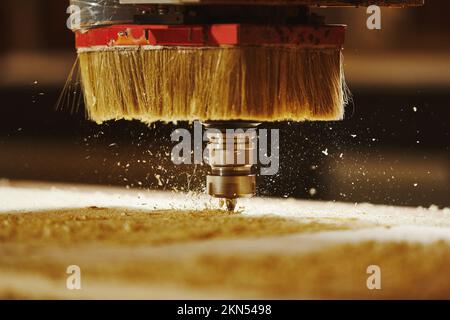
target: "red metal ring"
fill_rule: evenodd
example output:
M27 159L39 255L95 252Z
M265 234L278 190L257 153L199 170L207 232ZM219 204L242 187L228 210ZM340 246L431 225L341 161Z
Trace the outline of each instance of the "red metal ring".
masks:
M76 48L89 48L101 46L113 47L122 46L191 46L195 47L208 46L242 46L265 45L280 45L311 48L341 47L344 43L346 26L340 25L307 26L303 25L270 26L264 25L225 24L217 24L213 25L117 25L91 29L76 32Z

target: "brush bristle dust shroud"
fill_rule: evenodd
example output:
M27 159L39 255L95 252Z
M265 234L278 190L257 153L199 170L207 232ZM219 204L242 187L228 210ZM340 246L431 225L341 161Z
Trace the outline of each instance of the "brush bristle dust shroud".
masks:
M136 22L136 14L130 14L136 8L120 4L115 0L92 1L90 8L84 0L83 13L88 17L76 32L76 42L83 93L88 117L98 123L113 119L137 119L145 122L189 120L215 121L246 120L267 121L290 120L337 120L343 117L346 94L341 51L345 36L345 26L336 25L283 23L274 25L254 22L256 18L247 23L195 23L175 24ZM247 10L257 12L259 6ZM101 5L102 10L93 4ZM133 17L130 21L127 16Z
M337 120L342 119L347 98L343 69L342 49L345 36L345 25L325 25L322 18L310 12L309 6L353 6L374 4L397 7L423 4L423 0L289 0L164 0L71 0L71 4L81 9L81 24L75 27L81 81L88 118L98 122L116 119L137 119L145 122L189 120L231 121L238 120L268 121Z
M347 95L343 70L342 50L345 38L345 26L324 24L324 19L309 10L311 5L350 6L369 4L399 5L420 0L353 1L327 0L284 0L95 0L85 1L71 0L72 4L81 9L80 24L74 28L82 88L88 117L97 122L122 119L136 119L144 122L198 120L217 132L209 136L210 162L211 169L207 179L207 191L211 196L224 199L228 210L234 211L237 198L253 196L256 191L256 177L250 155L244 163L228 162L228 155L234 155L242 151L249 155L256 151L256 144L245 137L243 144L239 142L239 134L230 138L224 133L231 128L252 128L265 121L339 120L343 118Z

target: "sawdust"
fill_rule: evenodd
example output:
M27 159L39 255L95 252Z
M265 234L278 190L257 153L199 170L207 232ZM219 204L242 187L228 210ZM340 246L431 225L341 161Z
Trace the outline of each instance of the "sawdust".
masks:
M89 208L78 210L65 210L34 213L0 215L0 298L66 298L75 297L64 286L67 275L65 271L68 265L77 264L83 269L83 290L77 293L77 298L220 298L345 298L391 299L402 298L420 299L431 298L450 298L450 244L441 242L429 245L368 242L318 247L310 251L269 250L266 244L285 235L308 232L319 232L357 228L362 225L356 220L328 221L324 223L311 219L292 219L273 216L249 216L208 211L194 212L157 211L152 213L118 209ZM382 291L367 290L367 268L372 264L382 268ZM255 239L254 251L239 251L239 245L246 239Z
M109 270L99 269L92 275L114 277L120 276L136 282L146 281L150 283L175 284L185 287L206 290L214 289L232 293L239 298L289 299L302 298L350 299L450 299L450 276L448 269L450 262L450 245L443 243L437 243L433 245L426 245L399 243L384 243L366 242L360 244L336 246L315 252L304 254L275 253L248 255L233 255L225 256L212 253L201 255L191 259L176 262L172 260L152 261L144 259L134 266L124 264ZM382 271L382 291L372 291L367 289L367 267L374 264L380 266Z
M139 245L159 245L180 242L214 239L224 239L283 235L302 232L311 232L350 229L350 220L346 221L322 223L312 220L304 219L292 219L274 216L248 216L220 211L156 211L150 212L121 209L110 209L93 207L93 208L17 214L6 214L0 215L0 243L45 244L75 244L98 242L116 244Z
M209 286L203 279L207 279L213 283L223 283L224 289L241 290L253 290L261 294L259 298L306 298L347 299L450 299L450 275L447 270L450 263L450 245L443 243L437 243L433 245L426 245L399 243L384 243L366 242L359 244L338 246L303 255L265 255L245 258L205 256L198 260L195 267L204 271L202 278L191 271L178 279L192 285ZM369 265L379 265L382 271L382 290L368 290L366 283L369 276L366 271ZM177 274L174 270L165 270L173 275ZM186 267L190 270L195 270L191 267Z

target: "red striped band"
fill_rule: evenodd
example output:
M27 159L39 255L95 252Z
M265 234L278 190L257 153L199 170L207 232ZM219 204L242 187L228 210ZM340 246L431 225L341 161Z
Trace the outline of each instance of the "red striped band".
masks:
M263 45L281 45L310 48L342 47L344 43L346 26L340 25L307 26L301 25L272 26L236 24L218 24L214 25L117 25L95 28L76 32L76 48L90 48L98 46L106 46L110 47L123 46L191 46L195 47L204 46L240 46Z

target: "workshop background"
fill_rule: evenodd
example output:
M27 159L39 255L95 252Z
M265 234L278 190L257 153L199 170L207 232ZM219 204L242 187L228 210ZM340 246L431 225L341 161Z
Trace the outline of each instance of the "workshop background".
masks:
M382 9L382 31L371 31L366 28L367 15L364 8L332 9L322 10L328 22L349 24L347 42L344 50L346 75L354 99L346 110L346 120L339 122L265 124L264 127L281 129L281 171L275 177L260 177L259 194L265 196L375 203L414 206L450 206L450 38L450 1L428 0L424 8ZM72 32L66 28L68 0L1 0L0 5L0 141L0 180L48 181L57 183L119 185L134 188L182 191L202 191L205 167L175 166L170 162L170 133L178 126L189 127L188 124L156 124L150 127L138 122L119 121L98 125L85 120L83 104L78 105L79 87L70 87L73 97L70 101L57 102L76 57Z

